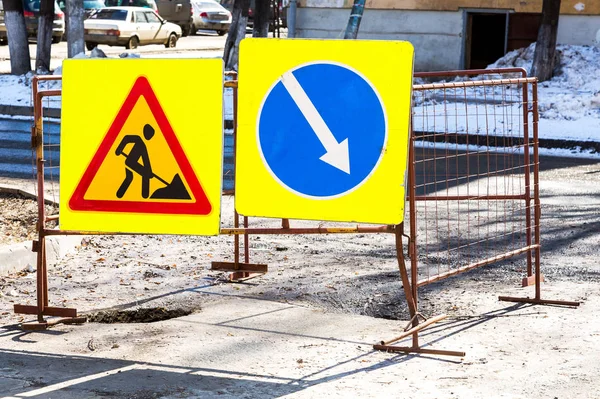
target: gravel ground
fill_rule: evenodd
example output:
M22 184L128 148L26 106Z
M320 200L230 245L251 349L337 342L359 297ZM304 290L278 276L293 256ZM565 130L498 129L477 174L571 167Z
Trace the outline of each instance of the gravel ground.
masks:
M399 278L392 234L347 235L257 236L250 239L251 262L269 264L269 272L265 275L242 284L227 284L227 274L209 270L211 261L233 261L233 238L228 236L210 237L176 236L87 236L77 251L58 262L49 272L50 301L61 306L76 307L81 312L95 312L107 309L134 309L140 307L161 307L194 311L201 308L202 303L227 295L238 294L304 304L332 311L403 320L408 316ZM572 159L546 158L545 169L541 172L543 272L549 281L600 282L600 268L596 262L600 233L600 164ZM476 311L477 297L482 294L502 294L503 289L518 286L525 270L525 260L521 257L495 264L420 289L420 310L426 314L446 313L458 316L473 315ZM0 293L6 297L1 306L0 324L7 324L25 320L9 312L13 303L35 303L35 273L0 277ZM223 197L223 225L231 225L233 209L232 197ZM251 218L251 226L278 226L278 220ZM292 227L316 225L310 222L292 221Z
M37 201L19 194L5 193L0 191L0 245L35 239L36 235L37 207ZM46 211L48 215L58 212L58 207L51 205L46 205ZM49 223L48 226L53 228L53 223Z
M259 312L287 303L324 313L325 318L357 314L397 320L408 319L396 262L393 235L364 235L280 236L251 237L251 262L269 264L268 274L241 284L226 284L226 274L209 270L210 261L233 261L233 237L148 236L85 236L75 253L60 260L49 269L50 304L77 308L82 313L90 314L95 322L82 326L58 326L47 334L17 335L17 323L32 319L11 313L13 303L35 303L35 273L24 272L0 278L0 337L5 337L4 346L24 350L23 341L30 350L44 352L53 347L60 353L97 357L99 362L109 359L163 360L168 364L178 364L182 358L187 366L231 364L234 370L257 370L278 373L292 363L296 374L331 369L327 348L341 345L336 339L318 344L309 355L302 335L295 346L284 336L269 337L255 348L246 346L245 338L239 338L244 355L225 345L238 334L216 331L209 347L221 343L231 358L211 358L204 364L207 349L200 346L198 359L190 357L186 344L196 340L196 333L219 323L219 318L199 330L183 327L181 321L194 316L203 327L203 314L213 314L225 303L237 308L257 299L268 300ZM600 235L600 163L573 159L543 158L540 187L542 202L542 266L546 281L542 287L543 297L583 302L578 309L515 305L497 302L497 295L532 296L533 288L519 288L525 269L525 259L516 258L423 287L419 291L420 309L426 316L448 313L448 321L422 333L422 340L442 349L467 350L465 359L432 361L430 356L414 357L370 352L368 347L349 349L357 356L373 356L367 361L394 366L373 383L374 369L363 377L340 380L340 397L356 391L363 397L389 397L401 387L388 385L390 381L404 381L408 397L597 398L598 350L596 343L600 332L598 317L600 266L598 262ZM129 384L112 388L116 397L193 397L196 380L180 383L182 391L135 391L137 396L127 396ZM325 384L297 395L304 397L332 396L332 385ZM165 316L191 315L179 319L146 324L121 324L110 326L98 323L160 320ZM232 198L223 198L223 225L231 225L233 210ZM263 350L267 346L282 344L275 353L265 351L265 357L245 357L253 350ZM267 387L244 387L248 397L264 397ZM277 226L280 221L251 218L251 226ZM343 358L336 360L353 370L363 365ZM405 324L404 320L388 331L391 337ZM310 222L292 221L292 227L316 225ZM221 315L236 320L248 321L243 316ZM40 382L22 382L33 389ZM277 327L256 325L256 329ZM103 390L91 397L101 397Z

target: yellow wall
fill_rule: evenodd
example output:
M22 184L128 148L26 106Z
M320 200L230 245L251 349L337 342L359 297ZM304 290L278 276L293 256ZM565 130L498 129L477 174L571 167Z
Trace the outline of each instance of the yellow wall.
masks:
M541 12L542 4L542 0L366 0L366 9L395 9L418 10L451 11L456 11L461 8L474 8L503 9L527 13L537 13ZM600 15L600 1L596 0L562 0L561 9L561 14L596 15ZM300 7L346 8L352 7L353 0L299 0Z

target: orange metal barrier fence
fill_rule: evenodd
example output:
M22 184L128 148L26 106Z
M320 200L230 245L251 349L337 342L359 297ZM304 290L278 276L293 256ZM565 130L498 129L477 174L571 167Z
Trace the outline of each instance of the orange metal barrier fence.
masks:
M545 300L541 298L540 241L539 165L537 127L537 82L535 78L526 78L522 69L468 71L416 74L417 78L451 77L455 82L414 84L412 126L408 175L408 198L407 215L410 222L409 235L405 234L404 226L376 226L292 228L288 219L283 219L280 228L250 228L248 217L243 217L243 228L238 213L234 217L234 228L221 228L221 234L234 235L234 262L213 262L213 269L233 272L232 280L240 280L267 272L267 265L250 264L249 239L252 234L390 233L395 235L399 271L411 318L403 335L373 346L382 350L463 356L464 352L424 349L419 345L419 330L443 319L444 315L426 318L418 312L418 287L482 266L519 256L524 257L527 264L526 283L535 283L536 298L500 298L509 301L562 304L577 306L575 302ZM32 144L36 150L36 161L39 202L39 238L32 249L38 253L37 306L15 305L15 313L37 314L38 322L23 326L30 329L42 329L58 322L78 323L85 321L77 316L77 310L49 307L44 237L51 235L85 234L89 233L48 229L45 222L58 219L58 215L46 216L44 206L44 160L42 97L60 95L60 90L38 91L38 83L46 78L34 78L34 127L32 131ZM237 101L237 82L231 73L224 90L233 90L233 168L235 172L235 152ZM508 78L465 80L457 77L492 74L514 75ZM402 237L408 237L410 273L405 264ZM412 345L403 347L393 346L396 341L412 335ZM240 260L241 250L239 235L243 235L244 259ZM64 318L50 321L43 316L59 316ZM234 194L235 189L223 193Z

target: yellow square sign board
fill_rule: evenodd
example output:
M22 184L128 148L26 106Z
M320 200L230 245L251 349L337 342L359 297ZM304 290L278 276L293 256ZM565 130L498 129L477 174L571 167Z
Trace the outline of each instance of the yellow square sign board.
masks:
M403 221L414 51L411 43L393 41L244 39L241 43L239 73L238 135L236 159L236 210L242 215L300 219L395 224Z
M60 228L66 230L138 233L213 235L219 234L223 152L222 131L223 68L221 60L66 60L63 64L60 199ZM198 86L202 88L202 97L189 88L185 71L193 71Z

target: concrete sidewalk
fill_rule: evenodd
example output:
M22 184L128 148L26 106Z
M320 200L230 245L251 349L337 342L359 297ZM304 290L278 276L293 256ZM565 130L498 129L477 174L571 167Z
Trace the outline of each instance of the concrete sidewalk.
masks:
M435 326L422 335L422 343L433 342L432 348L467 351L465 358L395 354L372 351L371 345L380 340L396 336L405 323L361 316L335 314L283 303L233 296L208 303L202 311L185 317L149 324L88 324L80 326L59 326L46 332L26 334L15 327L0 328L0 385L5 398L27 397L94 398L112 397L127 398L274 398L278 397L445 398L501 397L508 398L586 397L600 369L596 357L598 350L587 343L585 337L599 332L597 323L566 331L568 325L577 326L599 305L597 296L589 299L580 309L520 306L497 302L493 294L483 302L492 311L471 319L455 319ZM548 339L558 335L567 337L559 351L547 346ZM210 287L197 292L210 295Z
M32 241L23 241L23 242L6 245L0 245L0 276L6 275L21 270L30 266L36 269L36 253L32 252ZM47 260L50 267L56 261L74 250L76 246L80 244L83 237L79 236L55 236L47 238ZM15 193L37 200L36 183L34 180L14 178L0 177L0 192ZM57 203L58 199L58 186L53 186L48 183L45 195L46 203Z

